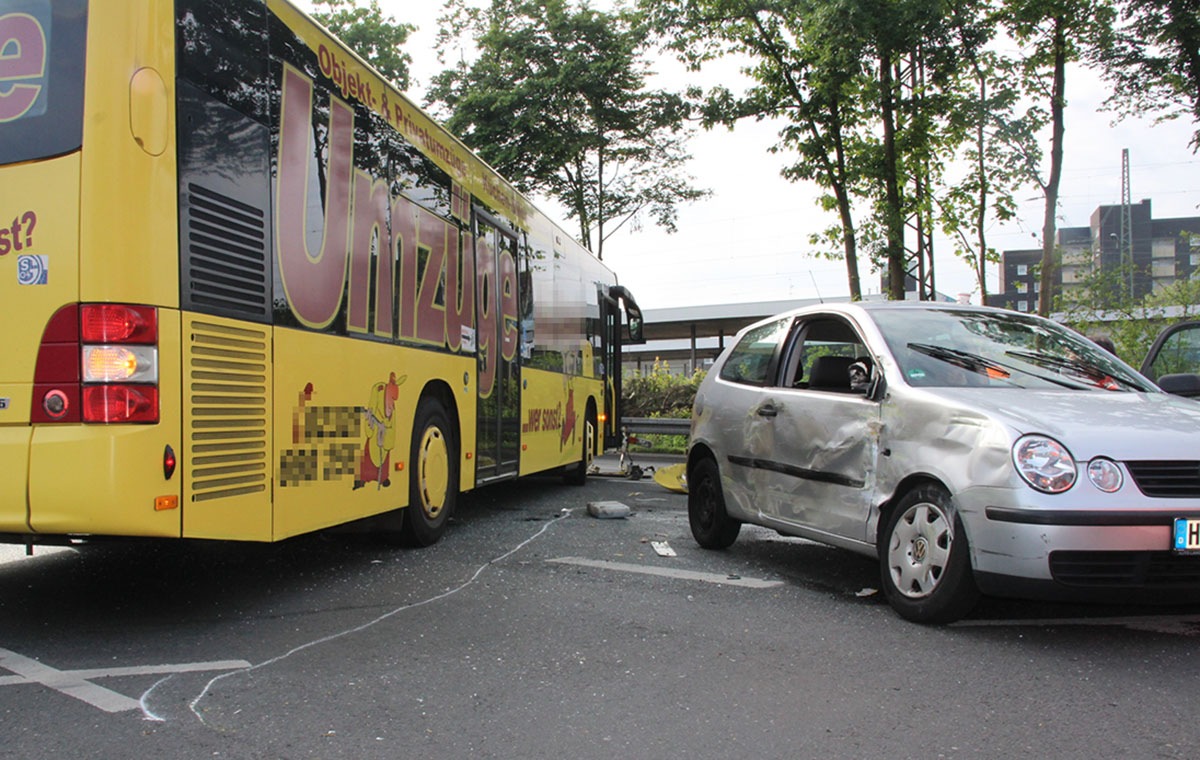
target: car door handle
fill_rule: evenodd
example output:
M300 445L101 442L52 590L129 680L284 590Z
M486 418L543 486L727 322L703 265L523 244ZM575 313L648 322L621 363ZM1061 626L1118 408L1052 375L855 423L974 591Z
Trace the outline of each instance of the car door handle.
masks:
M777 416L779 409L773 404L768 403L761 406L756 410L757 415L769 418L773 418Z

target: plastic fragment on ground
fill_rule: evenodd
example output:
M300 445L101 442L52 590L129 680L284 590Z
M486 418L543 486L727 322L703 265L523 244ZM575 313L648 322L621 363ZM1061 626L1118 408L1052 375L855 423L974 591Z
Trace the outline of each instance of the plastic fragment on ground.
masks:
M598 502L589 502L587 505L588 514L599 519L612 519L627 518L631 513L630 507L620 502L614 501L600 501Z
M651 546L658 555L664 557L672 557L677 556L675 550L671 547L667 541L651 541Z

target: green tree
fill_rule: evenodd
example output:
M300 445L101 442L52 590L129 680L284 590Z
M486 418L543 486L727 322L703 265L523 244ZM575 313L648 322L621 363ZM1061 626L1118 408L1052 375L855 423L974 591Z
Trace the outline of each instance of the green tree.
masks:
M1056 253L1056 215L1064 152L1067 63L1082 60L1087 52L1101 50L1109 45L1115 14L1110 0L1004 0L1002 18L1016 39L1030 49L1024 62L1027 80L1041 91L1043 100L1049 104L1051 131L1050 165L1044 182L1039 180L1045 199L1042 230L1041 288L1038 312L1045 316L1051 312L1058 264Z
M932 231L939 197L942 193L949 159L959 152L968 134L958 126L975 116L974 89L959 73L981 59L981 50L994 37L995 23L985 11L984 0L944 0L935 4L921 0L855 0L866 11L861 29L876 68L878 105L882 149L875 207L884 247L882 258L888 272L888 295L895 300L905 298L906 275L912 274L909 251L906 247L906 226L916 229L915 265L920 277L920 297L933 297Z
M919 251L931 241L934 201L948 155L954 154L965 133L952 128L952 110L965 101L956 74L964 58L986 43L994 26L980 11L980 0L779 0L762 4L742 0L641 0L640 6L669 47L696 70L715 58L731 55L748 57L750 85L737 95L718 85L705 94L702 111L706 126L719 123L731 126L745 117L781 117L785 122L773 151L798 157L782 171L789 179L815 181L827 191L819 203L838 214L838 223L810 238L815 244L840 244L852 298L861 297L857 262L863 249L889 272L888 295L903 299L908 262L905 234L915 217ZM858 223L854 216L865 206L870 215ZM924 247L925 262L932 262L931 250Z
M811 239L814 244L840 243L851 298L861 298L854 202L868 179L857 160L869 140L867 132L870 120L860 94L872 81L862 62L863 41L848 31L844 3L801 0L756 4L733 0L702 0L684 3L667 0L641 0L640 7L663 41L695 72L707 63L726 56L744 56L750 61L744 70L752 83L739 94L722 85L693 93L701 102L702 122L707 129L719 124L732 128L743 118L781 117L785 122L772 152L797 156L795 161L781 169L787 179L815 181L826 191L820 201L824 209L837 212L839 223Z
M312 16L325 26L401 90L406 90L410 85L410 67L412 60L410 55L402 51L401 47L415 29L413 25L398 23L390 16L385 17L377 0L370 0L364 7L359 5L359 0L312 0L314 8Z
M979 290L981 303L985 303L988 295L987 264L1000 261L1000 254L987 243L987 230L992 220L1003 222L1013 219L1017 212L1015 192L1036 182L1041 153L1036 133L1045 123L1045 111L1039 107L1023 105L1019 62L989 49L967 56L959 72L962 93L970 93L955 111L952 128L960 132L955 141L963 145L961 157L968 169L959 181L947 187L938 200L939 223L955 245L955 254L971 265Z
M1114 89L1107 103L1122 115L1160 114L1162 119L1173 119L1188 114L1194 123L1200 124L1200 11L1195 0L1119 0L1120 22L1112 45L1100 53L1098 59ZM1193 150L1200 150L1200 129L1196 129L1191 142Z
M1063 322L1087 335L1104 334L1113 340L1119 356L1134 367L1139 366L1160 330L1172 323L1200 316L1200 277L1180 279L1142 298L1131 294L1127 283L1144 274L1129 261L1117 265L1102 268L1094 267L1083 272L1078 284L1055 298L1055 309L1063 314Z
M648 34L633 15L619 9L609 14L563 0L494 0L484 8L470 6L463 0L449 0L439 36L440 48L473 49L473 57L436 75L426 100L441 110L450 129L523 191L542 193L560 202L578 226L581 242L602 258L605 242L625 224L647 215L666 230L674 232L678 205L704 197L709 193L696 189L683 169L690 156L683 147L687 136L685 103L679 95L647 87L649 69L644 57Z

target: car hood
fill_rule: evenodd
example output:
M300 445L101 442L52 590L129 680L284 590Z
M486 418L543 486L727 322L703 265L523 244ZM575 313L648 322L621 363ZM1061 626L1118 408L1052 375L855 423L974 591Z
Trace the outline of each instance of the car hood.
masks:
M1045 434L1058 440L1069 448L1077 459L1084 460L1096 456L1106 456L1116 459L1176 459L1182 457L1200 458L1200 402L1161 393L1051 390L940 388L933 392L947 401L978 412L1009 428L1015 437L1032 433Z

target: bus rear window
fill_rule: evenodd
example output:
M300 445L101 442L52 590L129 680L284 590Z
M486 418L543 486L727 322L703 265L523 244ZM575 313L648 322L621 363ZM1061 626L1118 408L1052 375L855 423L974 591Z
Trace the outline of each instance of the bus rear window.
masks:
M21 162L69 153L80 147L82 132L83 79L87 8L87 0L0 0L0 164Z

